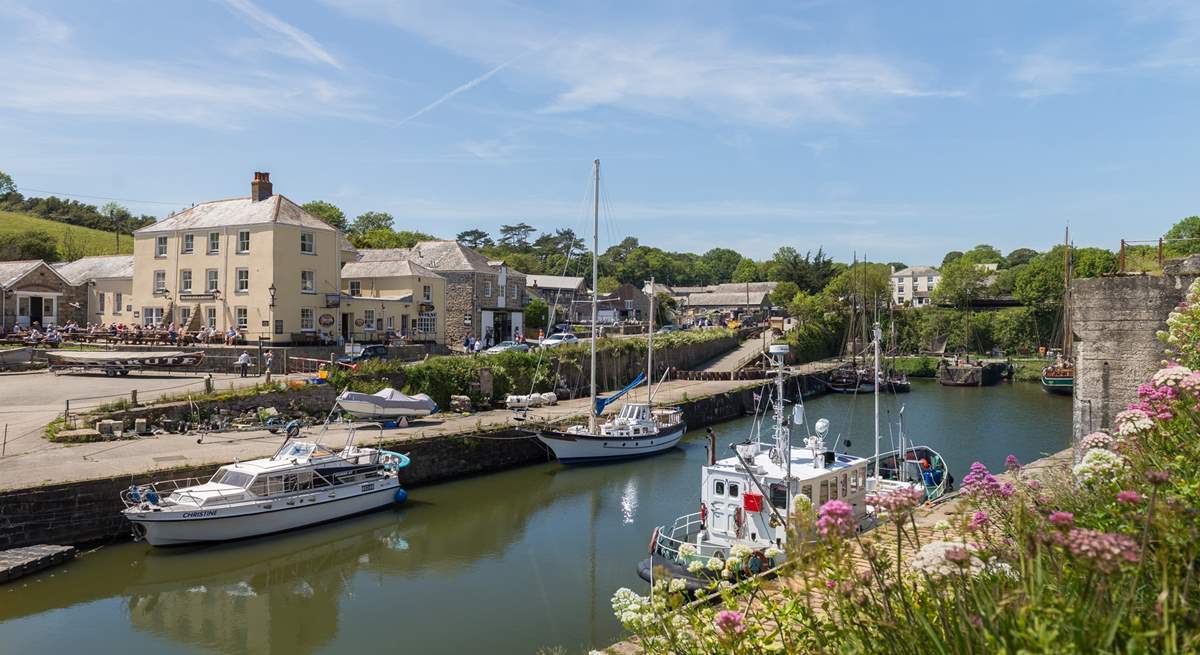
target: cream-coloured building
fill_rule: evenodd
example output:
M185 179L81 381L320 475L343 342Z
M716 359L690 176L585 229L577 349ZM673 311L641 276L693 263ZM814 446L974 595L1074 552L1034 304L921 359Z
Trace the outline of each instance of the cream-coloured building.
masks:
M941 272L929 266L918 265L891 272L891 281L893 301L895 305L903 305L908 304L914 307L927 306L930 302L930 295L941 280Z
M353 259L353 248L340 232L284 196L273 194L269 173L255 173L250 196L200 203L135 232L131 311L125 322L147 325L175 323L193 330L207 324L223 331L234 325L250 340L267 338L274 342L306 341L323 332L333 337L338 332L335 318L340 300L342 263Z
M80 287L86 287L86 300L82 309L85 317L84 323L107 324L132 322L132 293L134 266L134 257L130 255L86 256L71 262L52 264L53 268L71 284Z
M381 261L354 261L346 263L342 268L343 291L340 310L340 330L356 340L373 340L389 334L417 342L445 343L446 297L446 278L416 263L406 260L385 260Z

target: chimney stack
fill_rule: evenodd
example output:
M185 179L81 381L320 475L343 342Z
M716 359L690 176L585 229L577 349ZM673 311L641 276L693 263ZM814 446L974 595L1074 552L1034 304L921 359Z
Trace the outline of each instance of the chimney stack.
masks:
M256 202L268 199L273 195L272 184L269 178L269 172L255 172L251 187L251 197L252 201Z

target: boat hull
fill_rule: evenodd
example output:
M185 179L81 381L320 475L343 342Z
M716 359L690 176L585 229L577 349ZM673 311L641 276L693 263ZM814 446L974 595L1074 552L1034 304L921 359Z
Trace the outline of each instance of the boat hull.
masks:
M426 417L433 413L432 410L422 409L384 408L369 402L339 400L338 405L348 413L360 418L415 418Z
M1005 377L1006 365L997 363L989 363L982 366L973 366L943 365L939 367L937 378L939 383L944 386L991 386L999 383Z
M686 423L682 422L661 430L657 435L628 438L580 435L556 431L544 430L538 434L538 438L552 450L559 461L565 464L583 464L649 456L660 453L675 447L686 433Z
M1043 375L1041 378L1042 389L1048 393L1059 395L1073 395L1074 380L1073 377L1050 377Z
M143 511L136 507L124 511L126 518L133 524L135 533L154 546L182 545L192 543L229 541L271 534L327 522L375 510L393 503L400 484L395 475L365 483L350 484L344 488L321 489L285 497L210 509L198 508L193 511Z

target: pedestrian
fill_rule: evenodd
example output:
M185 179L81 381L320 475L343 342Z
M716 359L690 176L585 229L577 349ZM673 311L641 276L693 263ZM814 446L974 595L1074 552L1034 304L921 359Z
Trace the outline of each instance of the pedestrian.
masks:
M474 340L473 349L474 354L478 355L482 351L483 347L483 342L479 339Z
M273 359L273 351L267 350L264 354L263 363L263 367L266 372L270 372Z
M248 376L248 369L251 362L251 358L248 352L245 351L237 358L236 362L240 370L240 377L244 378Z
M468 354L470 354L472 347L472 340L470 335L465 335L463 343L464 351Z

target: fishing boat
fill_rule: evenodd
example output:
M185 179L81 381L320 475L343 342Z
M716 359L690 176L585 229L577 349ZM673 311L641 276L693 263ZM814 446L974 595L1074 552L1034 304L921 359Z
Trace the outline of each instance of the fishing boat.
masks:
M1068 228L1064 240L1064 291L1062 311L1062 336L1061 353L1054 364L1044 368L1041 373L1041 387L1048 393L1063 395L1073 395L1075 368L1072 358L1072 343L1070 323L1070 284L1072 272L1072 262Z
M335 405L356 418L378 418L389 419L425 417L438 411L437 403L424 393L409 396L389 387L373 394L358 393L346 390L336 398Z
M789 347L785 344L770 345L768 353L777 370L771 401L774 423L772 439L765 442L755 433L743 443L731 445L733 456L717 460L716 436L709 431L708 461L702 466L699 511L676 518L671 524L657 527L651 536L649 557L638 564L639 576L652 583L656 568L684 581L690 590L705 589L723 576L707 566L714 557L728 568L731 557L736 563L735 575L753 575L783 563L790 515L800 506L818 509L831 500L841 500L851 505L855 524L868 518L867 496L868 459L835 451L825 446L831 422L820 418L800 448L791 446L791 427L784 418L784 363ZM805 425L802 405L796 405L791 425ZM701 562L705 567L690 572L692 562Z
M130 486L119 495L125 507L123 514L131 524L134 536L156 546L233 540L270 534L348 517L406 500L407 494L399 484L398 471L410 463L406 455L376 448L355 446L355 428L349 429L345 446L337 451L314 440L289 439L270 457L221 466L208 481L192 478Z
M866 393L871 393L874 388L869 375L864 375L863 371L852 365L846 365L833 370L830 374L828 386L832 392L849 394Z
M653 404L653 316L654 312L653 295L651 300L648 337L647 370L619 392L603 398L597 397L597 332L598 304L597 285L593 283L591 306L592 313L590 347L590 410L587 425L573 425L564 429L546 427L537 432L537 437L552 450L559 461L565 464L591 463L657 454L675 447L687 431L681 407L655 408ZM598 420L605 408L639 386L644 379L648 396L645 403L626 402L616 417L602 423ZM595 194L592 251L592 280L598 280L598 221L600 190L600 161L594 160Z
M937 369L937 381L944 386L958 386L962 387L977 386L991 386L1012 375L1010 364L1003 362L990 362L978 361L972 362L968 359L943 357L939 362Z
M99 371L110 377L125 375L134 370L166 370L195 369L204 359L204 352L160 351L90 351L52 350L45 352L51 372L58 373L72 371L86 372Z

